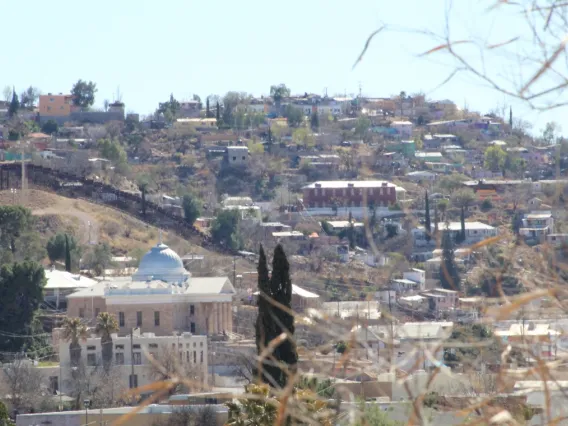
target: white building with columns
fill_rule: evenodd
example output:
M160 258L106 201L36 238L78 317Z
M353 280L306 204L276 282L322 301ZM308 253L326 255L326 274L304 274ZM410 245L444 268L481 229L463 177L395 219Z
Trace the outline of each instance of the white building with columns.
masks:
M157 336L170 336L175 332L181 333L186 332L202 335L230 334L233 328L232 301L235 290L228 277L194 277L186 270L180 257L166 245L161 242L149 250L143 257L136 272L130 277L120 277L108 278L88 288L82 289L67 296L68 307L67 316L83 318L87 324L94 325L97 315L101 312L109 312L115 316L120 328L118 335L123 336L130 334L133 329L140 329L142 333L153 333Z

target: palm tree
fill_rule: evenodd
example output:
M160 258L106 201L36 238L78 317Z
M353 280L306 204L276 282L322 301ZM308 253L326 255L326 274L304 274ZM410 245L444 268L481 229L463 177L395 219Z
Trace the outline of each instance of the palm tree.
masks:
M102 312L98 315L95 330L96 334L101 338L102 356L103 366L106 372L108 371L112 362L113 352L113 346L112 333L118 332L119 328L116 318L108 312Z
M63 322L63 329L62 338L70 343L69 347L71 363L72 367L79 367L81 356L81 348L80 341L85 340L88 336L88 329L82 322L80 318L72 318L66 317Z

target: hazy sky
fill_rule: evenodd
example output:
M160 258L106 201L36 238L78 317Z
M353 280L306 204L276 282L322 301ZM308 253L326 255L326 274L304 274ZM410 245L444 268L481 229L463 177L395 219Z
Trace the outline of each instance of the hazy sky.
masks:
M428 35L393 30L397 28L425 29L441 34L445 31L445 20L448 3L443 0L290 0L278 3L258 0L213 0L205 1L183 0L101 0L94 2L28 0L24 1L0 0L0 12L4 37L0 62L0 86L15 85L18 91L32 84L43 92L68 92L78 78L95 81L98 88L96 105L102 105L104 99L113 100L118 86L128 110L146 114L152 111L173 92L177 99L189 99L194 92L204 98L209 94L223 94L229 90L245 91L256 95L267 94L271 84L285 83L296 93L311 92L323 94L358 93L360 84L363 95L386 96L404 91L410 94L423 90L431 99L451 99L459 105L486 112L498 105L512 103L502 95L470 77L459 77L438 89L434 90L454 69L447 55L440 53L425 58L418 55L439 44ZM483 8L492 1L458 0L451 12L451 32L457 39L473 35L486 37L492 42L504 41L519 24L515 19L487 13ZM546 121L556 120L562 125L562 110L544 114L529 113L513 102L514 113L533 122L537 134ZM352 66L370 33L384 23L390 28L373 39L363 61L352 71ZM485 65L501 70L502 64L494 60Z

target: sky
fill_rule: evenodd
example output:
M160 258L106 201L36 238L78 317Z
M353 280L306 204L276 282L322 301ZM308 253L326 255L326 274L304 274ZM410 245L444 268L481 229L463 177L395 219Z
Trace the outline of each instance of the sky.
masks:
M268 94L271 85L284 83L295 93L309 92L330 95L361 92L364 96L388 96L404 91L408 94L423 92L431 99L450 99L460 106L485 113L497 107L512 105L515 116L533 123L533 133L538 134L547 121L557 121L562 127L563 109L537 114L467 74L460 75L439 87L455 68L451 58L443 51L424 56L419 55L441 43L418 29L444 34L448 15L453 40L471 37L482 37L494 43L502 42L521 27L519 18L508 13L487 12L485 8L495 0L456 0L451 8L447 0L290 0L278 3L259 0L215 0L205 1L183 0L100 0L88 3L66 0L30 0L24 1L0 0L3 34L11 34L10 41L4 43L0 60L0 86L13 85L18 92L32 84L45 93L68 92L78 79L91 80L97 84L96 106L102 106L105 99L113 102L119 90L128 110L144 115L152 112L173 93L178 100L190 99L195 92L203 99L210 94L222 95L230 90L244 91L257 96ZM352 69L369 35L384 24L386 29L373 38L361 62ZM498 57L485 64L493 70L503 71L507 65ZM509 67L501 77L508 78Z

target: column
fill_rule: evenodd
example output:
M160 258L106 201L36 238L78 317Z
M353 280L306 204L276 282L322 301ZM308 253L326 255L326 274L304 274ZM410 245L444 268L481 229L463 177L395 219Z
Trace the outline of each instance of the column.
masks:
M213 326L213 333L218 333L218 328L219 330L218 323L218 308L217 303L212 303L212 315L211 315Z
M225 303L221 302L223 303L220 303L220 311L221 323L220 328L222 333L224 331L226 332L227 331L226 326L226 320Z
M227 302L226 304L225 302L225 311L227 314L227 319L226 317L227 325L227 331L233 332L233 311L232 307L231 302Z
M204 304L205 311L208 324L208 334L212 334L214 333L213 322L214 320L213 307L211 303L206 303L208 304Z
M221 303L217 303L218 309L218 324L219 328L217 332L222 333L224 329L224 325L223 318L224 317L223 310L223 304Z

